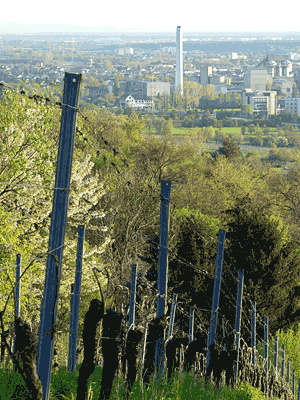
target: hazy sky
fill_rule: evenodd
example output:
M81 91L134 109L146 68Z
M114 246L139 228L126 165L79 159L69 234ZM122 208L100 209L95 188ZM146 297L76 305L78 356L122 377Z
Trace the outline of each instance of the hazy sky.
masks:
M180 8L178 1L171 1L153 0L149 2L139 0L119 1L121 0L91 2L87 3L75 0L72 2L55 0L43 2L36 0L17 2L7 0L1 2L0 33L44 32L67 31L77 32L90 31L107 31L111 28L123 30L166 31L175 31L177 25L182 26L182 30L199 32L204 31L236 32L275 31L285 31L292 32L299 31L299 17L292 3L281 4L280 7L265 1L259 0L244 2L237 0L196 2L192 1L182 3Z

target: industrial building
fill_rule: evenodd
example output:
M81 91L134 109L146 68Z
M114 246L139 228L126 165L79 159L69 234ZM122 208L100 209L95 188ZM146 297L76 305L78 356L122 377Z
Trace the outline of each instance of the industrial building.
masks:
M245 88L250 88L254 91L261 91L266 90L266 87L268 79L270 80L270 76L269 76L266 68L251 68L245 73L244 80L244 84Z
M300 114L300 98L291 98L289 97L284 99L285 103L285 110L289 111L293 113Z
M152 97L152 95L155 97L159 95L161 96L165 93L170 96L170 82L157 81L133 80L125 80L123 81L119 81L120 88L119 89L119 93L123 92L129 95L136 97L143 97L145 96Z
M183 62L182 41L182 35L181 26L177 26L176 35L176 63L175 84L175 90L179 90L182 96L183 94Z
M276 91L254 91L249 88L243 89L242 105L250 104L254 113L267 113L267 115L276 115L276 111L277 93Z

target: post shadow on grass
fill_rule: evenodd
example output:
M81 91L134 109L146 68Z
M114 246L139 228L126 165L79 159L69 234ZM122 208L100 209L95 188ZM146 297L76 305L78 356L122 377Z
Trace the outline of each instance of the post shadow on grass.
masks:
M5 358L5 340L8 339L9 335L9 330L5 330L7 331L2 331L1 334L1 362L3 362Z
M206 354L207 350L207 334L203 331L199 333L196 339L191 342L188 346L185 357L184 368L187 372L190 372L192 367L196 361L196 354L199 353ZM203 358L202 361L203 363Z
M175 369L178 369L180 365L179 351L180 351L182 345L187 347L189 339L188 337L184 338L174 336L169 339L166 344L166 352L167 364L168 376L168 380L170 380L173 373L174 373Z
M149 385L151 376L155 371L155 359L156 341L161 338L164 338L164 332L167 326L167 316L164 314L159 317L157 317L150 321L148 325L148 333L146 341L146 349L144 362L143 377L143 381L147 388Z
M136 329L135 330L131 329L128 333L125 348L125 353L124 362L127 363L127 374L125 383L126 387L127 399L129 398L133 385L136 379L137 372L138 356L138 347L141 342L143 337L143 331Z
M22 320L23 319L19 317L15 319L15 333L16 337L15 346L15 352L14 356L18 355L23 364L22 368L22 375L26 385L33 398L39 400L43 400L43 389L42 384L39 377L37 373L37 367L36 363L37 355L37 346L36 342L35 337L28 324Z
M97 299L93 299L90 304L89 309L85 315L83 333L84 358L79 370L79 374L77 392L77 400L85 400L87 393L87 385L89 376L94 372L95 368L94 360L94 356L96 349L96 330L98 325L103 317L104 313L104 303Z
M113 381L119 364L119 348L122 340L121 333L121 327L123 315L116 312L110 308L106 312L103 317L102 349L103 359L103 365L101 385L99 400L105 400L109 399L111 393Z

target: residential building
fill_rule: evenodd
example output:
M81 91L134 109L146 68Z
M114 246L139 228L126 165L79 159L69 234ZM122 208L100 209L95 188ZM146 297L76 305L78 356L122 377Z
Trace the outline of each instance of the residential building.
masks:
M153 104L153 103L152 99L145 96L143 98L137 99L133 96L132 95L128 95L124 93L120 98L119 101L120 106L122 107L126 106L135 108L136 109L148 109L152 108Z

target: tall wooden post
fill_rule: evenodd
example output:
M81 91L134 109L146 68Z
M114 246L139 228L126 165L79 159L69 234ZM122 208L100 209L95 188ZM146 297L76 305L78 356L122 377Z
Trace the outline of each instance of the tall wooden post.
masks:
M237 300L236 313L235 330L236 332L235 347L237 351L237 361L235 365L235 383L237 386L238 380L238 370L239 356L240 334L241 324L242 304L243 290L244 274L244 270L239 268L238 273L239 273L238 278L238 289Z
M251 308L251 339L252 357L252 363L255 367L255 357L256 339L256 302L254 301L252 301Z
M16 259L16 282L18 282L18 283L15 289L15 306L16 304L15 314L16 318L20 317L20 299L21 285L21 281L19 281L19 280L21 273L21 263L22 265L21 258L21 254L17 254ZM16 337L14 337L13 346L13 353L15 353L15 347ZM13 371L16 372L16 368L14 363L13 367ZM19 358L18 356L17 359Z
M222 268L224 252L224 248L226 233L226 231L219 229L219 236L217 257L214 281L213 295L212 302L210 323L208 340L207 341L207 352L206 369L205 376L207 376L208 367L210 362L211 357L210 352L210 346L215 342L215 338L217 327L217 319L219 303L221 283L222 272Z
M131 281L130 292L130 296L129 315L129 320L128 327L130 331L134 326L135 314L136 290L136 281L137 275L136 268L136 264L133 264L132 267Z
M266 374L266 379L268 383L268 320L268 319L269 318L265 317L264 322L264 367ZM267 385L267 398L268 396L268 384Z
M52 365L53 351L57 314L58 301L61 272L61 267L66 226L70 182L71 176L73 152L76 123L76 110L78 106L81 74L65 73L63 103L59 146L57 160L56 174L51 222L48 251L51 251L48 255L43 298L41 308L40 321L39 340L37 352L37 372L43 386L43 392L44 400L49 400L49 396Z
M281 386L283 386L284 378L284 369L285 353L285 347L283 343L282 345L282 355L281 370Z
M160 227L160 237L159 260L158 273L157 292L158 296L157 301L157 318L166 313L165 312L167 293L167 284L168 262L168 243L169 221L169 213L170 205L169 207L171 186L170 181L162 180L161 189L161 204ZM155 364L157 376L158 381L162 376L164 362L163 357L164 338L160 338L156 341Z
M193 340L194 326L194 308L191 308L190 311L189 328L189 342L190 344Z
M171 308L171 312L169 324L168 339L171 335L172 337L173 331L174 323L176 308L176 303L178 295L177 294L175 295L174 293Z

